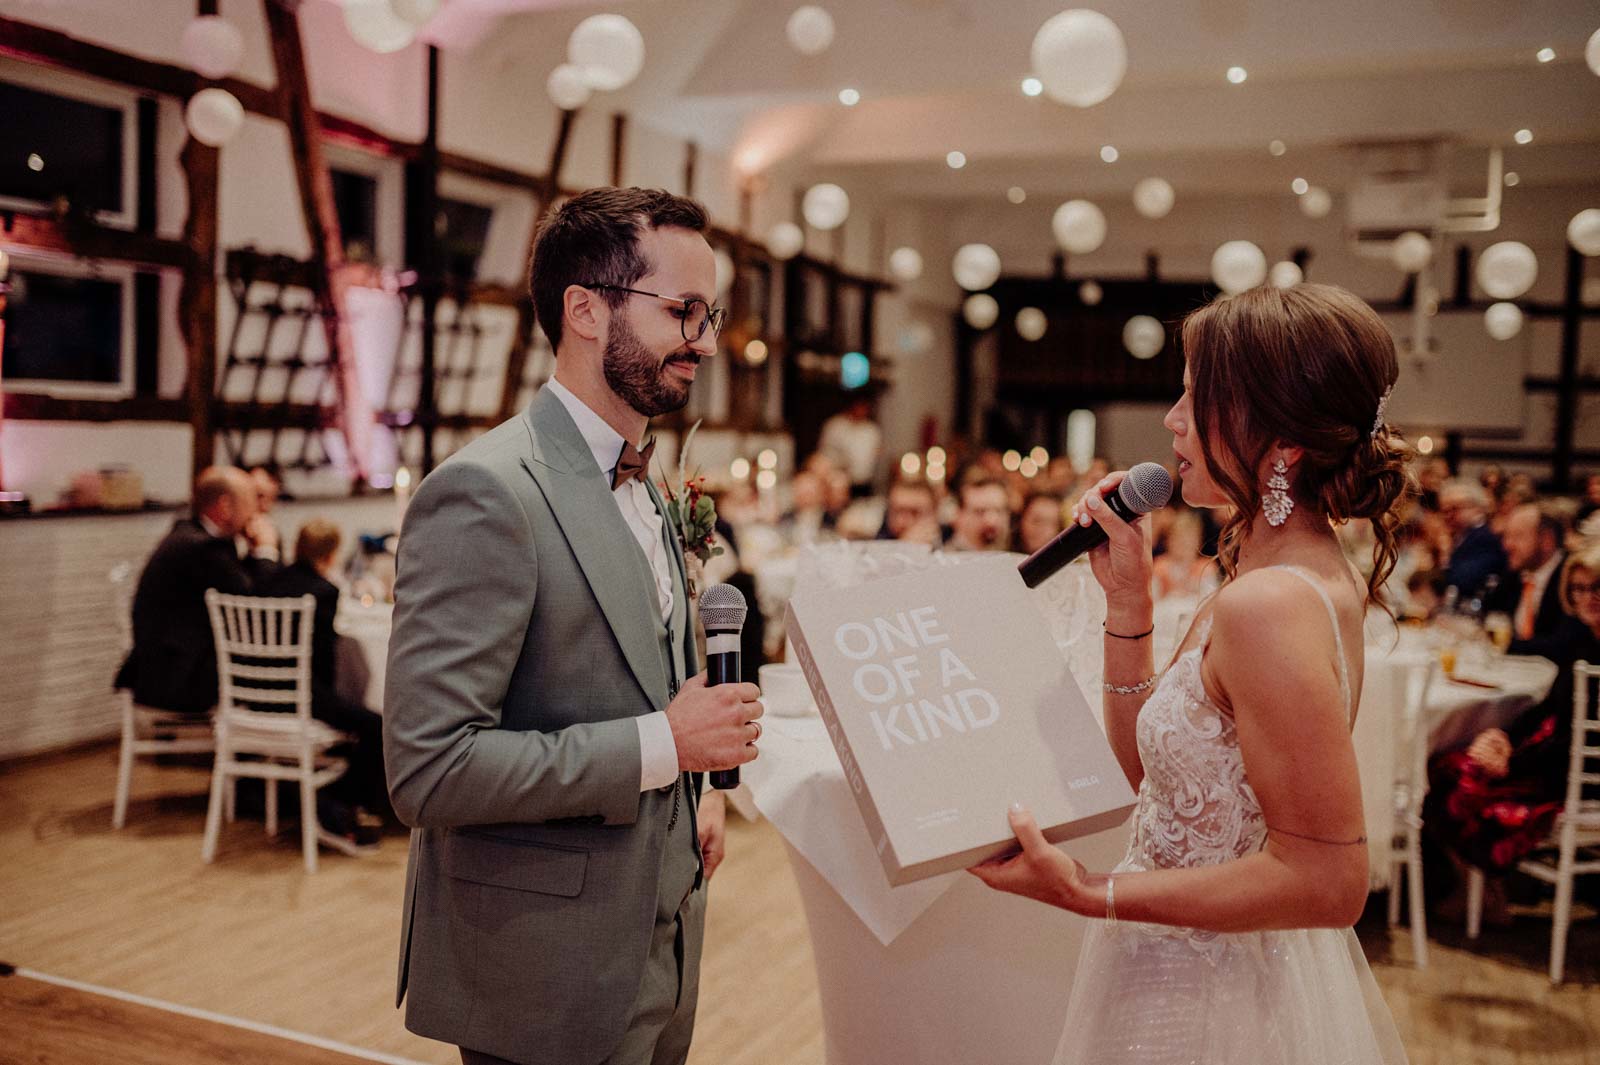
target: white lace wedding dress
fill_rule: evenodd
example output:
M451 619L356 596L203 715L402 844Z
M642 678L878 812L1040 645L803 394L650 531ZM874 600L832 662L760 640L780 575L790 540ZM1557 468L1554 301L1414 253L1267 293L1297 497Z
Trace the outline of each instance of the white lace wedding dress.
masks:
M1069 1065L1384 1065L1406 1062L1403 1046L1352 929L1332 929L1223 933L1123 921L1094 924L1086 935L1056 1064ZM1116 873L1221 864L1258 852L1267 837L1262 812L1246 775L1233 722L1206 696L1199 672L1211 621L1208 616L1196 633L1194 645L1175 659L1138 715L1137 740L1144 771L1128 850ZM1332 602L1314 578L1298 568L1281 566L1310 583L1327 605L1337 639L1339 628ZM1351 694L1341 639L1338 654L1347 709Z

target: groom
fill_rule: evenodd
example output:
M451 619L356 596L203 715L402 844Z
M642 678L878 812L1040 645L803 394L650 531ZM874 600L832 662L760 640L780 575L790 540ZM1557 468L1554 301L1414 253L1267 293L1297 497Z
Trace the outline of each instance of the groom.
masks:
M524 413L469 443L422 482L404 519L386 687L384 746L393 807L412 826L396 1002L410 994L405 1023L416 1033L460 1045L463 1062L537 1065L666 1065L685 1061L693 1028L708 878L723 855L723 798L701 790L702 773L753 760L762 707L753 684L705 686L698 665L681 548L649 477L651 445L642 442L649 417L682 408L701 358L714 353L722 312L714 308L715 268L700 204L659 190L601 188L577 195L552 213L537 236L531 273L534 309L557 355L557 372Z

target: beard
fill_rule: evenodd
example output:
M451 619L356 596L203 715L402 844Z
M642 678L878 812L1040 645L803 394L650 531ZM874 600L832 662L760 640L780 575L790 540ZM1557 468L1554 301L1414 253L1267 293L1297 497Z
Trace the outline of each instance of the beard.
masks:
M691 382L668 375L668 368L674 361L698 365L701 357L690 350L681 350L663 359L643 344L624 316L614 315L602 362L602 370L608 386L635 411L649 418L679 410L688 403Z

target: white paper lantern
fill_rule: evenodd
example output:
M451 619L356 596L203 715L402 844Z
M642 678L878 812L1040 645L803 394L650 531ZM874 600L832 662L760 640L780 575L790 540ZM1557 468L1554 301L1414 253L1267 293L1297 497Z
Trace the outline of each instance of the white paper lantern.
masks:
M914 319L903 326L899 332L897 339L898 350L903 354L913 356L924 354L932 348L936 338L934 328L924 320Z
M1025 340L1032 342L1038 341L1045 335L1048 325L1047 317L1041 309L1032 306L1020 309L1015 316L1014 323L1017 333Z
M776 259L783 260L791 259L801 251L804 245L804 232L794 223L785 221L775 224L767 235L766 248Z
M226 77L238 69L244 50L243 34L232 24L218 15L196 17L186 26L181 39L181 52L190 67L205 78L218 79Z
M1211 263L1211 277L1222 291L1231 295L1259 285L1266 279L1268 268L1266 257L1259 247L1248 241L1237 240L1227 242L1218 247L1213 255Z
M726 250L719 248L714 251L714 260L716 293L719 298L725 297L730 290L734 280L735 272L735 265L731 256Z
M1400 234L1393 242L1391 248L1391 260L1398 269L1407 274L1418 274L1428 266L1433 256L1433 244L1423 233L1413 230Z
M961 246L953 256L952 271L955 279L961 287L970 291L975 291L988 288L998 280L1002 268L1000 258L993 248L986 244L975 243Z
M370 50L382 54L396 52L408 46L414 39L416 28L398 16L388 0L343 0L343 17L348 30L356 41Z
M1600 77L1600 29L1597 29L1588 39L1585 50L1585 60L1591 71Z
M786 24L785 31L788 41L795 50L806 56L818 55L830 48L835 32L833 17L824 9L813 5L806 5L798 8L792 13Z
M191 135L203 144L217 148L229 141L240 131L244 118L244 110L240 101L226 90L213 87L198 91L188 102L185 112L185 121Z
M1127 55L1123 36L1114 22L1103 14L1085 9L1069 9L1049 18L1036 33L1031 50L1033 72L1043 85L1044 92L1059 102L1079 107L1090 107L1108 98L1119 86L1126 71Z
M1078 293L1080 301L1087 306L1094 306L1099 304L1103 298L1103 291L1100 285L1092 280L1086 280L1079 286Z
M1571 219L1567 228L1567 239L1571 246L1585 256L1593 256L1600 255L1600 209L1590 208L1579 211Z
M569 61L580 69L590 88L596 91L612 91L622 88L634 80L642 69L645 56L643 37L633 23L621 15L601 14L584 19L571 33L567 49Z
M1521 330L1524 318L1523 312L1516 304L1508 302L1496 302L1486 309L1484 321L1486 330L1492 338L1502 341L1515 337Z
M1128 320L1123 329L1123 344L1130 354L1139 359L1150 359L1161 351L1165 344L1166 332L1161 322L1152 316L1144 315L1137 315Z
M985 330L994 325L998 318L999 310L998 302L991 296L986 294L975 294L967 298L963 304L963 315L968 325L979 330Z
M1274 264L1269 273L1269 281L1275 288L1289 288L1303 282L1304 276L1301 267L1292 261L1285 260Z
M552 70L546 81L547 93L552 102L559 108L565 111L576 110L585 104L591 96L591 89L581 69L573 64L565 63L559 65Z
M1326 189L1319 186L1311 186L1306 193L1299 197L1299 205L1302 213L1311 218L1319 219L1329 215L1332 205L1332 196Z
M802 200L802 214L810 226L825 231L836 229L845 222L849 214L850 204L848 195L840 186L830 183L821 183L808 188Z
M1086 200L1071 200L1059 205L1052 218L1052 230L1057 243L1062 250L1074 254L1085 254L1095 251L1104 241L1106 234L1106 221L1103 213L1098 207Z
M1477 264L1476 275L1479 286L1494 300L1513 300L1527 292L1537 278L1537 259L1534 252L1524 243L1513 241L1503 241L1490 246L1480 256Z
M916 249L904 246L894 249L889 258L889 267L891 272L897 279L907 282L914 281L920 277L924 268L924 259Z
M442 0L389 0L396 16L416 28L420 28L432 19L439 11Z
M1135 186L1133 192L1133 202L1138 213L1147 218L1158 219L1167 215L1172 209L1175 203L1175 193L1170 183L1158 177L1150 177L1139 181Z

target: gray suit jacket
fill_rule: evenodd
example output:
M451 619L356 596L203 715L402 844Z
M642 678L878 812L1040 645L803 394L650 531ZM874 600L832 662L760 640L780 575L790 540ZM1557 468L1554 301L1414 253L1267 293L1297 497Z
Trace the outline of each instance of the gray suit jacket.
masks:
M540 393L526 411L473 441L424 479L409 506L401 541L384 715L384 748L391 798L400 817L412 826L396 1002L408 998L406 1026L419 1034L515 1060L585 1063L603 1060L618 1044L641 985L655 917L672 791L641 793L637 716L667 707L672 676L657 635L659 608L649 566L572 419L555 395ZM698 671L692 625L684 625L682 649L687 675ZM671 536L678 601L686 601L681 550Z

